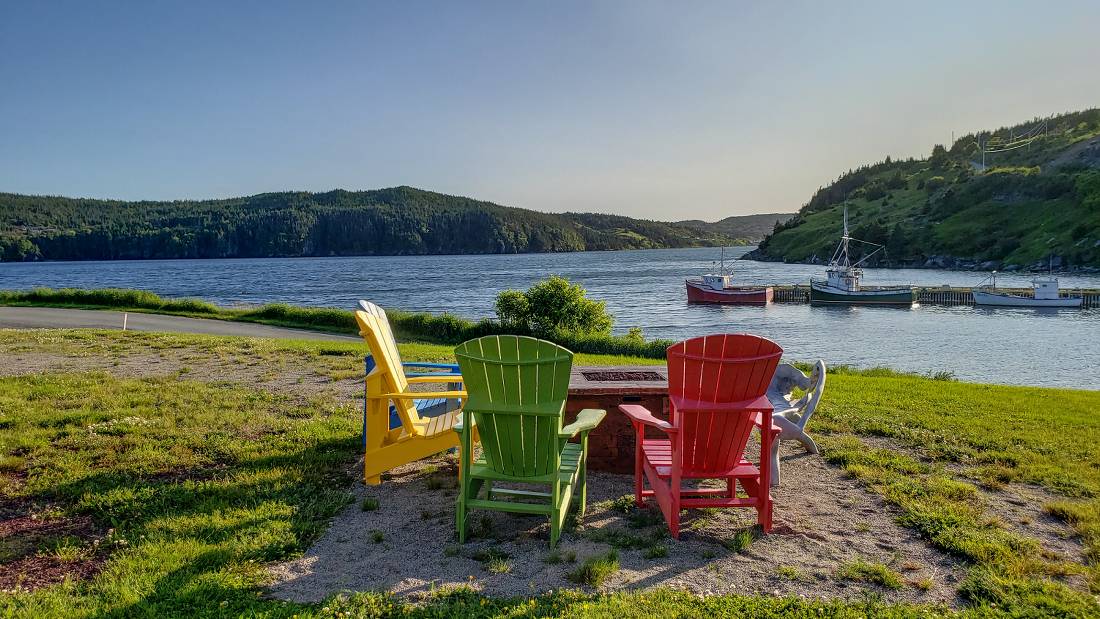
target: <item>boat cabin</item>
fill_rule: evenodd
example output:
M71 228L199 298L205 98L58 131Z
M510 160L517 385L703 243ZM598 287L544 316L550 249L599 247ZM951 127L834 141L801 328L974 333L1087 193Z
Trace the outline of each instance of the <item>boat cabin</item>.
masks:
M827 275L828 279L827 282L829 287L845 291L860 291L860 278L862 273L860 269L835 267L827 270Z
M1058 299L1060 296L1058 279L1054 277L1041 277L1031 280L1034 287L1034 299Z
M708 274L702 277L703 284L704 286L713 290L722 290L731 287L731 276L727 274L722 275Z

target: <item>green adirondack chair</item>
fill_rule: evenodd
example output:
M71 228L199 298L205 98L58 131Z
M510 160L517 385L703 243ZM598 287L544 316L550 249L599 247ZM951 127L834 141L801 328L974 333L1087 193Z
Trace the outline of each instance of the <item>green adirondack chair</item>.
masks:
M586 499L587 434L597 426L606 414L604 410L588 409L581 411L574 423L562 428L573 353L550 342L528 337L500 335L470 340L458 346L455 353L467 390L460 423L454 427L460 435L460 491L458 499L456 524L460 542L465 543L468 515L471 508L548 515L551 527L550 546L555 546L575 491L580 515L584 514ZM550 486L548 492L498 487L509 482ZM472 462L472 431L476 427L482 446L482 457ZM578 436L579 443L568 442ZM483 488L486 497L478 498Z

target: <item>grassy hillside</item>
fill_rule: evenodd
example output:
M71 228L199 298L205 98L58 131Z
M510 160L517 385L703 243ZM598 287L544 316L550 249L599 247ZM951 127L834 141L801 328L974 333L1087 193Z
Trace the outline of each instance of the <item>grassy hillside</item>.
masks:
M688 220L677 222L677 224L724 235L733 239L743 240L747 244L758 243L772 231L775 225L786 222L796 215L793 213L768 213L739 216L733 216L714 222L707 222L699 220Z
M192 258L550 252L704 246L734 243L734 239L714 230L619 216L591 214L549 214L405 187L351 193L340 190L325 193L283 192L220 200L156 202L130 202L0 193L0 258L6 261Z
M839 238L843 208L847 205L853 237L886 245L886 253L874 259L879 266L928 266L1006 268L1045 266L1051 255L1056 267L1100 267L1100 109L1092 109L961 137L948 150L937 144L928 159L887 160L850 171L829 186L820 188L792 220L777 227L750 258L795 262L827 261ZM979 142L986 151L984 169ZM1019 148L992 153L1013 145Z

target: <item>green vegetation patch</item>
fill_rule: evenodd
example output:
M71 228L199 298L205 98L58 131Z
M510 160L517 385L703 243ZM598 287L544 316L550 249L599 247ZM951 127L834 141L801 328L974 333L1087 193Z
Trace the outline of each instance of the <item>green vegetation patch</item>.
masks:
M225 615L245 614L256 608L259 590L267 578L262 565L302 552L349 499L345 466L357 450L355 412L318 403L304 407L265 392L189 381L117 379L101 373L0 378L0 443L5 455L20 454L18 462L9 459L1 495L4 502L48 508L59 516L89 516L99 527L112 529L113 551L102 571L90 580L0 596L0 612L10 616L178 616L218 612ZM55 552L66 554L72 550L62 545Z
M583 562L581 566L567 575L570 581L580 584L584 584L597 589L609 578L619 571L620 567L618 552L613 549L607 553L590 557Z
M860 558L843 564L837 571L837 577L841 579L862 582L877 584L890 589L900 589L902 585L902 580L899 574L884 564L868 562Z
M972 602L1019 610L1041 608L1052 614L1097 613L1096 599L1067 583L1066 576L1083 574L1092 593L1099 593L1096 559L1097 496L1100 491L1100 479L1095 472L1100 464L1100 423L1090 412L1100 407L1100 392L964 384L911 377L858 377L840 374L832 378L815 423L822 430L889 438L904 449L874 447L856 437L834 434L818 441L827 460L844 468L900 510L899 523L917 531L932 544L973 564L959 591ZM985 500L972 481L984 482L993 466L1010 480L1039 484L1050 493L1067 497L1048 506L1050 512L1066 520L1084 539L1089 554L1085 557L1056 557L1044 552L1038 540L1014 532L985 510Z
M886 251L871 258L870 265L900 266L907 263L922 264L931 256L947 256L975 262L996 261L1025 267L1057 254L1064 265L1100 265L1100 173L1094 156L1081 158L1083 145L1100 134L1100 107L959 138L949 149L937 144L927 159L884 160L843 173L835 182L818 190L792 220L777 225L756 251L760 257L789 261L828 260L840 235L842 214L847 207L852 237L884 246ZM1006 144L1020 135L1030 135L1041 124L1047 128L1023 148L987 154L984 170L979 145ZM852 249L854 259L867 255L874 247L856 243Z
M888 604L874 597L859 601L815 601L786 597L726 595L702 597L689 593L664 589L645 592L621 592L609 594L588 594L565 590L531 598L487 598L466 586L438 591L419 606L410 605L386 594L366 593L338 597L326 603L324 610L317 614L303 613L301 617L352 618L399 617L411 619L445 617L462 617L478 619L513 617L566 617L582 619L673 617L707 618L712 617L733 618L737 617L807 619L864 619L871 617L886 619L937 619L960 616L985 617L999 616L997 610L988 608L968 613L957 613L947 608L904 604Z

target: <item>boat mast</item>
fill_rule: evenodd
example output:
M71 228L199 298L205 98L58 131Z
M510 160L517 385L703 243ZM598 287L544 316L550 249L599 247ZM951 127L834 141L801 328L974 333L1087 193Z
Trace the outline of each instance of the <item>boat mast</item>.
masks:
M831 260L831 264L847 269L851 266L848 254L849 239L850 241L848 226L848 211L846 205L843 212L843 233L839 244Z
M847 206L845 206L843 216L843 233L841 241L843 248L842 252L843 266L846 268L850 266L850 262L848 250L849 250L849 243L848 212Z

